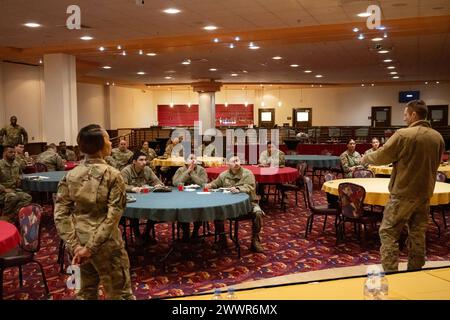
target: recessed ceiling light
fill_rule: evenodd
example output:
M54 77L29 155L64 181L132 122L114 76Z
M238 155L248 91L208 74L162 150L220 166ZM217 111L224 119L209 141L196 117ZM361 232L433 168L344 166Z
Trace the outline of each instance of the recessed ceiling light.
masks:
M312 71L310 70L305 70L304 73L312 73Z
M375 28L378 30L385 30L386 28L386 27L381 25L381 26Z
M156 53L150 52L152 53L146 53L147 56L156 56Z
M369 17L371 14L368 12L363 12L356 15L359 17Z
M191 64L191 60L187 59L188 60L185 60L181 63L184 65L190 65Z
M93 38L92 36L83 36L79 38L82 40L87 41L94 39Z
M164 78L168 80L173 78L170 76L165 76Z
M373 87L374 85L372 82L371 86Z
M215 68L210 68L209 71L217 71L217 69Z
M234 77L238 76L238 74L236 73L232 73L231 76Z
M111 84L109 82L105 82L107 83L105 84L109 86Z
M260 48L259 46L255 45L251 46L250 45L249 49L254 50L256 50Z
M243 73L248 73L248 71L246 70L242 70Z
M366 84L361 84L361 87L364 87L365 85Z
M29 23L25 23L24 26L31 28L37 28L41 26L39 23L31 22L27 22Z
M291 63L290 67L296 68L300 66L297 64L292 64Z
M383 62L388 63L392 62L394 60L390 59L386 59L384 60L383 61Z
M397 76L393 76L392 78L395 79L399 79L401 77Z
M385 38L389 37L387 36L389 35L385 32L383 36Z
M233 49L234 48L234 44L232 42L229 46L229 48Z
M101 68L105 69L111 69L111 66L106 65Z
M143 50L139 50L139 55L143 55Z
M361 32L358 36L359 41L360 40L363 40L365 38L363 34Z
M351 30L356 33L357 32L359 32L359 28L356 28L356 27Z
M219 40L218 38L214 38L213 40L216 44L217 42L218 44Z
M283 58L280 56L275 56L271 58L274 60L280 60Z
M436 84L439 84L441 82L437 81L436 80Z
M120 46L119 44L117 47L118 50L121 50L122 48L121 44Z
M102 45L100 48L99 46L99 51L104 51L105 49Z
M389 53L389 50L382 50L378 51L378 53L383 54Z
M399 73L395 71L394 71L392 72L391 72L388 74L395 75Z
M145 75L146 73L142 71L137 72L138 75Z
M311 85L311 87L314 87L314 85Z
M426 80L425 84L427 85L428 83Z
M317 78L322 78L323 76L319 74L314 76Z
M374 38L370 39L375 42L378 42L383 40L383 38L379 37Z
M123 50L121 54L124 56L126 56L126 51L124 49L124 52Z
M168 14L177 14L182 11L178 10L180 9L173 8L169 8L162 11Z
M43 62L42 58L41 60L40 58L39 63L42 64Z
M209 25L207 26L206 26L202 29L209 31L215 30L219 27L213 25Z
M388 66L387 69L394 69L397 67L393 66Z
M115 82L112 82L112 86L115 86Z
M237 36L233 39L236 41L240 41L240 37L238 36Z

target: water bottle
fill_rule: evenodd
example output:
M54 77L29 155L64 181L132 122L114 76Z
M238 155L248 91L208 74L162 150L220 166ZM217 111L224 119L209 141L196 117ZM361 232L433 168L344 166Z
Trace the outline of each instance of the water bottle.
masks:
M229 287L228 290L228 294L227 292L226 299L229 300L236 300L237 298L235 294L235 289L233 287Z
M389 289L388 280L386 276L384 271L380 271L379 275L380 279L380 280L379 299L383 300L387 300L388 298L388 293Z
M378 290L377 290L375 274L369 270L367 278L364 284L364 290L363 292L364 296L364 300L374 300L378 299Z
M212 300L221 300L223 299L221 295L221 290L217 288L214 291L214 296L213 294Z

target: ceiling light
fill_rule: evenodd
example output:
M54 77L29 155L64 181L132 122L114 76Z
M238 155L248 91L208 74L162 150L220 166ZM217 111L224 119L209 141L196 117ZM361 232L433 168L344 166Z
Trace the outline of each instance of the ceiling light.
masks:
M116 83L112 82L112 86L115 86L115 84Z
M213 25L209 25L207 26L206 26L202 29L209 31L215 30L219 27Z
M165 76L167 77L163 77L168 80L173 78L170 76Z
M256 50L260 48L259 46L255 45L251 46L250 45L249 49L254 50Z
M229 46L229 48L233 49L234 48L234 44L232 42Z
M139 50L139 55L142 55L143 54L143 50Z
M378 30L385 30L386 28L386 27L381 25L381 26L375 28Z
M43 62L43 60L41 58L39 61L39 64L42 64Z
M439 84L441 82L437 81L436 80L436 84Z
M210 68L209 71L217 71L217 69L215 68Z
M119 44L117 47L118 50L121 50L122 48L121 44L120 46Z
M385 32L383 36L385 38L389 37L388 36L386 32Z
M356 15L359 17L369 17L371 14L368 12L363 12Z
M310 70L305 70L304 73L312 73L312 71Z
M282 105L282 101L278 101L278 107L281 107Z
M233 39L236 41L240 41L240 37L238 36L237 36Z
M363 34L361 32L358 36L359 41L360 40L363 40L365 38Z
M397 67L393 66L388 66L387 69L394 69Z
M137 72L138 75L145 75L146 73L142 71Z
M378 37L370 39L375 42L381 41L384 39L380 37Z
M364 87L365 85L366 84L361 84L361 87Z
M271 58L274 60L280 60L283 58L280 56L275 56Z
M232 73L231 76L234 77L238 76L238 74L236 73Z
M99 46L99 51L104 51L105 49L102 45L100 48Z
M322 78L323 76L319 74L314 76L317 78Z
M109 86L111 84L109 82L105 82L107 83L105 84Z
M147 56L156 56L156 53L150 52L152 53L146 53Z
M93 38L92 36L83 36L79 38L82 40L87 41L94 39Z
M392 78L395 79L399 79L401 77L397 76L393 76Z
M314 87L314 85L311 85L311 87Z
M213 40L216 44L217 42L218 44L219 40L218 38L214 38Z
M383 61L383 62L388 63L392 62L394 60L390 59L386 59L384 60Z
M371 86L373 87L374 85L372 82Z
M124 56L126 56L126 51L124 49L124 52L123 50L121 54Z
M300 66L297 64L292 64L291 63L290 67L296 68Z
M246 70L242 70L243 73L248 73L248 71Z
M105 69L111 69L111 66L106 65L101 68Z
M162 11L168 14L177 14L182 11L178 10L180 9L173 8L169 8Z
M41 26L39 23L31 22L27 22L29 23L25 23L24 26L31 28L37 28Z
M425 84L427 85L428 83L426 80Z
M192 60L186 59L188 60L185 60L181 63L184 65L190 65L191 61Z
M389 50L382 50L378 51L378 53L383 54L389 53Z
M391 72L388 74L395 75L399 73L395 71L394 71L392 72Z
M359 28L356 28L356 27L351 30L356 33L357 32L359 32Z

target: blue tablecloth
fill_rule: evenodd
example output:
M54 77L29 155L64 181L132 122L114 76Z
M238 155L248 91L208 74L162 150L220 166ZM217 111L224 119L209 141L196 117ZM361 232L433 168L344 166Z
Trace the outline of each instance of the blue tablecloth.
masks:
M24 174L22 177L22 189L26 191L51 192L56 194L57 188L59 182L65 175L68 171L53 171L49 172L44 172L28 174ZM33 180L33 177L43 177L45 178Z
M233 193L212 192L209 194L197 194L197 191L191 192L184 191L180 192L175 187L171 193L129 193L138 201L127 203L125 210L124 216L130 218L139 218L150 219L156 221L168 221L189 222L200 221L223 220L244 215L251 211L252 206L248 195L244 193L232 194Z
M319 167L328 168L339 167L340 165L340 159L338 156L316 155L287 155L286 154L285 159L287 163L291 163L306 162L309 166L314 167Z

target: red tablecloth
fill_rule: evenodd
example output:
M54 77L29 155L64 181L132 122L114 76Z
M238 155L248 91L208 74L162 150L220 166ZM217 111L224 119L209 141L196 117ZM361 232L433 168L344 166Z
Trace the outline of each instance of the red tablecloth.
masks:
M65 171L67 171L71 170L77 166L78 166L79 162L75 161L67 161L65 164Z
M269 167L260 167L248 165L244 165L243 167L251 171L255 176L256 182L261 183L285 183L294 181L298 178L299 174L297 169L288 167L281 168ZM206 168L209 179L213 180L219 176L219 174L228 169L228 166L222 166L220 167L216 167Z
M0 254L2 254L16 247L20 242L20 235L16 227L12 224L4 221L0 221Z
M310 144L298 143L296 149L297 154L304 155L320 155L325 154L326 151L330 153L335 156L339 156L347 149L347 145L344 143L332 143L314 144ZM372 147L370 143L356 143L356 150L361 154Z

